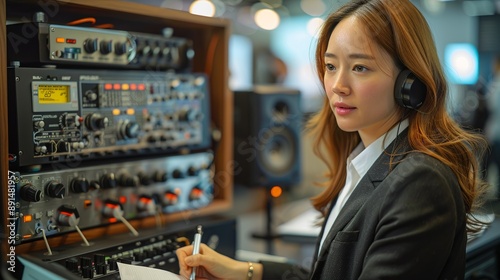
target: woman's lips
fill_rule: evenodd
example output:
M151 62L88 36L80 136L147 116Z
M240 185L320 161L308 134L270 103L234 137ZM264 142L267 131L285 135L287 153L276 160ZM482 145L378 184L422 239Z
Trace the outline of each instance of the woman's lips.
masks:
M352 112L356 109L356 107L350 106L344 103L340 102L336 102L334 105L335 109L335 111L338 115L343 116L348 114Z

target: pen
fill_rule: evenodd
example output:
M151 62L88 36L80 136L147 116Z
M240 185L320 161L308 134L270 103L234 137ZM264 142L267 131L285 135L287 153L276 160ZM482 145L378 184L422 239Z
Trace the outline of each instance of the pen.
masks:
M200 225L197 226L197 231L194 236L193 247L193 251L192 255L195 255L199 253L200 246L201 240L202 230L202 226ZM196 267L193 267L192 274L191 272L190 280L195 280L196 274Z

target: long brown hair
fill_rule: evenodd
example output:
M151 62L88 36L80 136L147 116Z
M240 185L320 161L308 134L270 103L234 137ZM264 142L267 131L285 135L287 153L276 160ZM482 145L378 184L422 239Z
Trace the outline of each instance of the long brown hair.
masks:
M464 130L447 114L446 99L448 91L447 84L437 53L429 26L418 9L407 0L354 0L345 5L328 17L324 23L318 39L315 56L317 74L323 84L325 69L324 57L331 33L340 21L350 16L354 16L366 25L365 33L391 56L398 67L411 70L427 87L426 99L418 110L412 110L408 113L409 125L408 137L410 146L415 150L429 155L441 161L452 169L458 178L465 207L467 213L472 213L479 204L479 198L485 190L486 185L478 175L479 165L476 152L484 150L487 145L485 140L482 136ZM328 173L324 191L311 199L314 207L325 215L329 204L344 186L346 178L346 160L350 153L361 140L357 132L345 132L340 129L325 96L325 101L321 109L308 121L307 128L314 138L314 153L327 165ZM477 232L477 221L468 214L468 231Z

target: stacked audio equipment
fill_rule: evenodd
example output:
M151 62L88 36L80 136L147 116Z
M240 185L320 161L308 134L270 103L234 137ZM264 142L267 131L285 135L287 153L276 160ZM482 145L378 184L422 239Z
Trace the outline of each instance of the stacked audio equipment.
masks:
M104 278L115 279L116 261L174 270L175 248L188 244L193 235L183 236L194 227L188 221L223 212L232 206L232 136L232 95L228 88L227 49L229 34L229 21L195 16L182 12L126 2L117 5L104 1L90 5L83 0L59 1L29 1L1 1L6 8L8 22L1 49L8 62L2 61L2 87L0 91L2 120L8 119L8 124L0 123L0 140L8 139L8 145L0 145L1 183L2 219L14 226L2 230L2 250L36 261L60 263L79 278ZM92 255L104 256L84 263Z

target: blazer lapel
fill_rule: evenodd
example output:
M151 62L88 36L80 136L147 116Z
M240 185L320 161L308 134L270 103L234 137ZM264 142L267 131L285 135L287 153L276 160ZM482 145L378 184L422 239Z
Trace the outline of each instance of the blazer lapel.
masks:
M404 130L385 150L379 157L365 175L360 181L340 212L337 218L328 233L321 248L321 250L318 255L319 244L321 237L328 229L325 229L326 222L324 223L316 245L316 252L314 257L317 258L314 263L312 276L322 270L322 264L326 258L330 244L334 239L337 233L343 229L352 219L370 196L378 184L383 181L390 172L390 154L396 152L401 154L393 158L393 168L396 163L404 157L404 152L409 151L409 146L407 140L407 130ZM332 208L337 198L332 202ZM314 276L311 279L316 279Z

